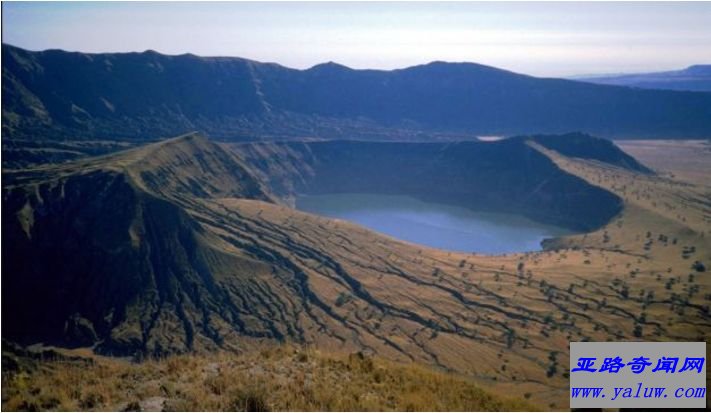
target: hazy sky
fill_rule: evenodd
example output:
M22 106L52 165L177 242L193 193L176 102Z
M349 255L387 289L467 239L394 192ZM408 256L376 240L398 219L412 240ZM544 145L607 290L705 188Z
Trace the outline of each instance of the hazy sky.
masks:
M356 68L398 68L437 60L478 62L530 74L546 76L647 71L680 68L697 63L711 63L711 3L405 3L160 3L96 3L92 2L70 3L2 3L2 41L33 50L52 48L90 52L142 51L150 49L169 54L192 53L200 55L240 56L257 60L277 62L290 67L306 68L320 62L334 61Z

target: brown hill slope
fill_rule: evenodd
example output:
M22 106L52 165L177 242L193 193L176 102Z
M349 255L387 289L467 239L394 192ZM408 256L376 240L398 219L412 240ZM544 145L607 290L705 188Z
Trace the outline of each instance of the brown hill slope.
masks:
M608 247L571 238L565 250L492 257L444 252L397 241L352 224L302 213L275 202L256 171L225 149L194 135L91 160L9 174L3 178L3 336L24 342L43 341L96 346L96 350L112 354L161 354L191 350L246 349L264 341L296 341L327 350L363 351L396 360L422 362L458 372L516 394L533 393L535 400L566 405L567 342L579 340L638 339L708 339L708 280L697 276L665 287L666 277L687 277L691 260L707 260L702 236L677 221L664 227L664 235L678 234L679 243L647 252L622 236L643 230L633 219L635 210L626 208ZM603 164L566 157L536 148L554 161L552 174L578 173L562 161L611 172L607 175L641 179L641 174ZM668 221L659 219L648 221L655 236ZM598 184L585 172L572 185ZM691 241L698 248L684 259L680 253ZM688 208L703 209L703 203L691 203ZM664 281L653 281L663 273Z

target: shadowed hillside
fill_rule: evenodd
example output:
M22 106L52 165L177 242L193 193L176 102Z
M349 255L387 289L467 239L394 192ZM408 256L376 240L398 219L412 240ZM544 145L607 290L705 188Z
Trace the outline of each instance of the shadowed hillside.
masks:
M219 341L219 322L241 326L231 318L210 323L209 311L222 313L226 308L224 292L215 290L214 266L264 267L248 258L228 255L213 246L215 242L179 204L207 197L228 196L268 199L260 184L253 180L233 156L202 138L187 136L110 156L56 167L49 167L4 175L3 206L3 238L14 241L3 244L3 256L6 260L3 295L4 335L25 340L46 340L72 345L89 345L101 340L106 351L121 353L179 351L193 348L196 341L208 339L211 346ZM243 334L260 336L267 333L245 329ZM31 300L25 295L21 291L34 294Z
M282 197L290 200L296 194L375 193L402 195L478 210L505 211L524 215L539 221L579 230L588 230L600 227L621 211L622 203L619 198L560 170L548 158L529 146L527 140L542 142L548 147L584 154L625 167L647 170L608 141L584 135L571 134L560 136L521 137L495 142L413 143L386 143L347 141L259 143L233 145L235 153L260 174L273 190Z
M122 142L114 141L92 141L88 140L70 141L65 141L34 139L22 140L2 139L2 169L7 170L36 166L49 163L57 163L69 161L91 156L95 156L130 148L136 143L126 141Z
M532 141L540 144L547 148L569 157L598 161L610 165L645 174L651 174L651 170L623 151L610 141L581 133L569 133L564 135L545 135L523 136L512 138L514 140Z
M35 53L3 44L3 99L2 128L5 138L114 138L143 140L176 135L186 130L198 130L217 138L231 140L317 137L349 139L431 140L472 138L477 135L507 135L535 132L556 134L578 129L606 137L657 137L676 138L707 137L711 135L711 94L632 89L556 79L535 78L477 64L436 62L392 71L356 70L330 63L299 70L237 58L162 55L155 52L116 54L86 54L51 50Z

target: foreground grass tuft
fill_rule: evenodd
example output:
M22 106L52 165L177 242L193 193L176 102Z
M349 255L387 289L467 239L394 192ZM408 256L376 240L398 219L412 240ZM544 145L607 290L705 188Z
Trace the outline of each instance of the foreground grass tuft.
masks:
M60 359L38 362L32 367L24 367L3 372L2 387L2 410L111 410L134 411L182 410L191 411L275 411L290 410L313 411L377 411L381 410L414 411L430 410L443 411L503 411L536 409L526 401L502 398L478 387L466 378L435 371L420 365L395 363L361 354L342 355L324 354L319 351L288 346L282 346L245 354L182 355L136 363L115 359L95 358L92 362Z

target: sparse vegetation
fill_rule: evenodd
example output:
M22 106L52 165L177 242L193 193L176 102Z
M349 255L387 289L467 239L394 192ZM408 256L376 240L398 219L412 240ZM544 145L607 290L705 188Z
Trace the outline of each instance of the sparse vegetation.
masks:
M182 355L136 363L115 359L100 358L73 361L63 360L45 361L40 365L8 371L4 369L2 378L3 410L119 410L255 411L284 410L317 411L380 411L384 410L413 411L431 410L442 411L491 411L536 410L536 406L523 399L515 400L484 390L463 377L437 372L420 365L395 363L357 353L346 355L324 354L319 351L286 345L238 355L222 353L207 355Z
M567 171L628 199L618 218L600 230L547 242L545 251L492 257L435 250L398 242L349 223L308 215L275 203L234 197L237 186L250 180L215 180L195 163L196 155L233 158L205 141L195 140L186 148L173 148L182 162L177 168L164 148L152 154L151 163L130 163L147 157L142 152L115 157L107 169L126 171L136 180L129 193L140 199L154 199L146 193L168 196L176 214L148 213L159 204L141 204L144 213L125 217L122 235L136 228L148 234L148 223L171 229L182 223L165 256L177 259L173 269L187 272L169 278L171 291L155 325L142 324L145 306L128 307L125 319L110 334L123 349L148 349L140 356L186 351L187 343L200 352L240 346L252 336L259 337L259 345L281 339L318 343L323 348L347 351L367 348L381 357L408 360L456 371L463 376L444 375L473 385L466 376L492 387L492 394L513 386L537 404L566 406L567 341L708 339L709 277L691 268L693 262L710 262L708 238L700 189L581 160L551 157ZM291 355L181 356L138 364L101 359L80 377L76 363L47 363L47 369L26 370L2 381L6 405L24 409L145 409L151 407L178 409L376 408L453 409L462 401L435 387L413 384L419 393L434 393L444 401L427 400L408 405L400 387L388 394L389 361L363 356L357 379L353 369L341 375L318 367L324 358L344 362L327 368L337 371L352 362L344 357L299 351ZM106 333L100 327L108 310L93 318L84 313L65 325L75 340ZM213 372L217 367L234 375L240 367L257 378L241 387ZM47 179L39 192L31 185L26 193L33 206L36 194L62 195L54 179ZM317 385L317 372L337 383L338 399L328 399ZM31 226L31 209L18 210L18 235ZM433 372L418 365L394 365L402 378L410 368ZM12 175L18 189L37 175ZM82 178L87 170L102 172L101 164L81 164ZM75 165L63 165L59 174L75 174ZM89 190L87 197L97 203L96 195L113 192ZM199 198L190 193L215 193L215 198ZM130 211L107 203L111 213ZM286 401L285 388L296 393L292 402ZM120 251L134 251L128 238ZM115 278L123 281L127 272L122 267ZM367 383L375 393L365 391L356 383ZM255 194L255 187L241 187L245 194ZM166 180L167 170L181 179ZM143 236L137 245L156 241ZM182 381L195 384L195 390L186 389ZM180 305L186 316L171 310ZM354 387L341 391L341 382ZM45 206L53 199L43 195ZM197 371L189 373L181 363ZM275 148L256 145L267 151Z

